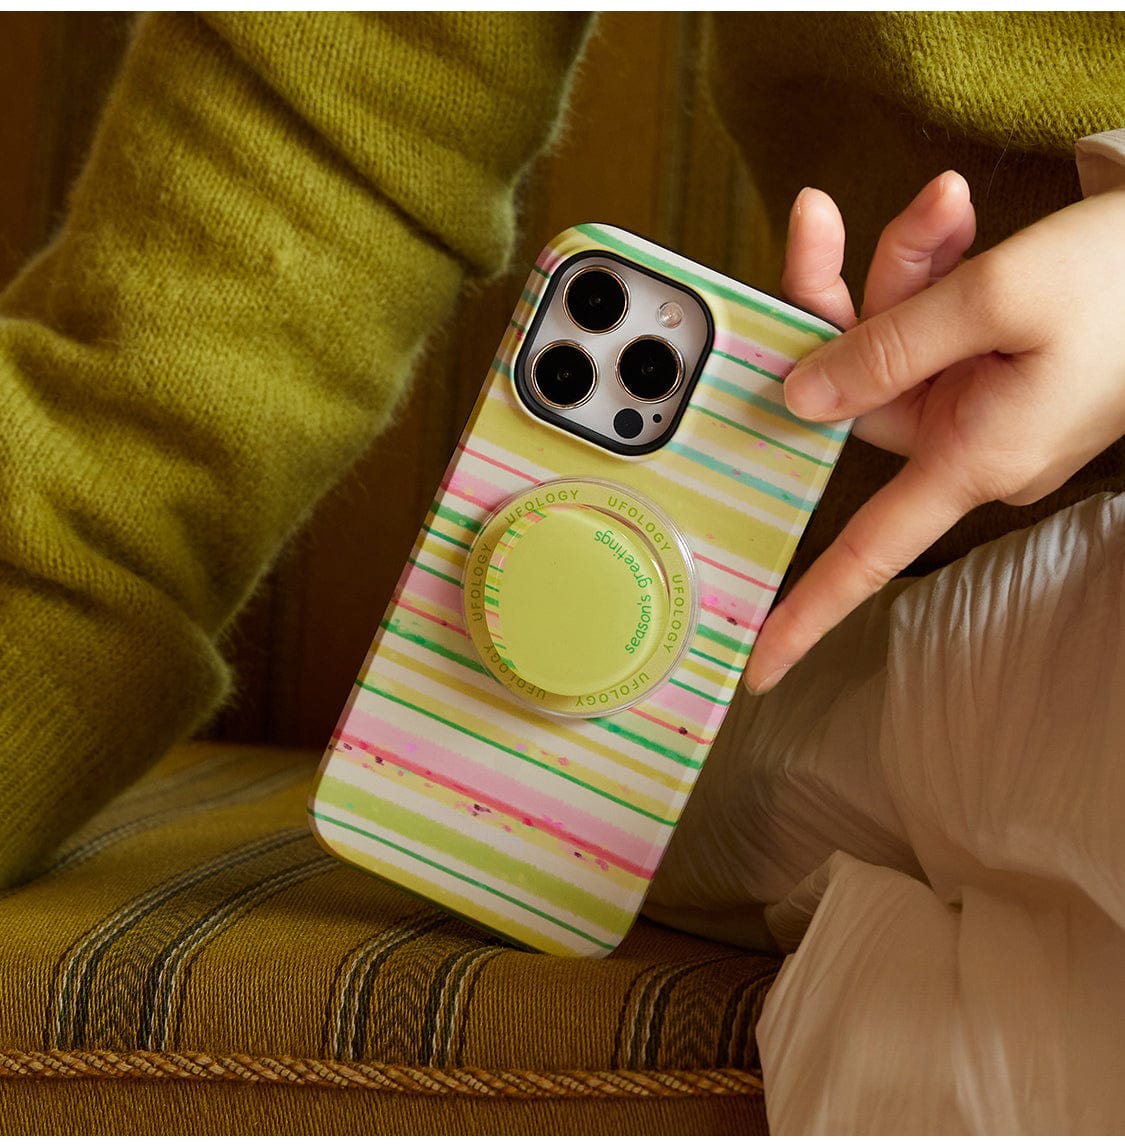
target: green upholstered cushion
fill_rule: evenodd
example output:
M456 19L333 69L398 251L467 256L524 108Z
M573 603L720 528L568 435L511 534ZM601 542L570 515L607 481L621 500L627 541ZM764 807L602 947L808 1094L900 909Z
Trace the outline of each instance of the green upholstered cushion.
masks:
M193 744L179 749L65 844L44 876L0 896L0 1108L4 1132L734 1133L766 1130L753 1030L762 1001L778 962L640 922L614 956L592 962L522 952L324 855L305 828L305 802L317 759L309 752Z

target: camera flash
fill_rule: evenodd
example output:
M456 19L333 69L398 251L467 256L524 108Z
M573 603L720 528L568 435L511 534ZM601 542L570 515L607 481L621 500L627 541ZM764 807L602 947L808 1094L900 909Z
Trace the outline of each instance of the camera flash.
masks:
M667 329L673 329L679 326L683 320L684 314L682 307L674 302L666 302L658 309L657 320L659 325Z

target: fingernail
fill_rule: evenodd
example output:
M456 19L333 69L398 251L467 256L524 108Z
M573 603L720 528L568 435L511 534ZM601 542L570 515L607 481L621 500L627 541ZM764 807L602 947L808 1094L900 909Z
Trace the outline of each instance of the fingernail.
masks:
M786 379L784 386L784 398L789 410L799 417L814 420L830 416L840 403L840 395L817 363L805 360Z
M934 205L941 199L945 192L946 180L944 174L929 182L918 195L915 202L920 206L927 207Z
M788 672L793 665L787 664L776 669L762 681L757 684L751 684L748 679L745 684L752 695L761 695L769 691L777 685Z
M916 201L919 205L927 208L936 204L950 191L958 177L954 171L946 171L927 184L919 194Z

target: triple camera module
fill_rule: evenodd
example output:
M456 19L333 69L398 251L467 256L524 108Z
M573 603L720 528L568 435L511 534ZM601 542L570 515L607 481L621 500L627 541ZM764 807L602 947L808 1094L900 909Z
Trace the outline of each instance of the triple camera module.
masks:
M526 404L540 417L621 454L646 453L660 446L674 429L710 340L710 319L705 307L692 292L634 264L606 255L583 255L558 272L522 352L517 370L517 385Z

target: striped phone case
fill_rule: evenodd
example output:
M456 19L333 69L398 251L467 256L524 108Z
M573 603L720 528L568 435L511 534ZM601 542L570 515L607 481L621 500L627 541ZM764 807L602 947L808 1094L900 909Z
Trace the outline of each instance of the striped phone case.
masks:
M846 426L803 424L784 407L780 383L795 360L837 332L830 324L621 229L591 223L561 233L541 253L321 764L309 806L311 829L328 852L526 947L556 954L604 955L614 949L631 925L736 688L753 642L846 437ZM708 312L710 331L673 434L652 452L626 457L533 416L520 396L516 367L556 275L586 253L613 259L689 289ZM583 682L583 638L611 642L605 671ZM612 636L622 607L630 611L623 637Z

